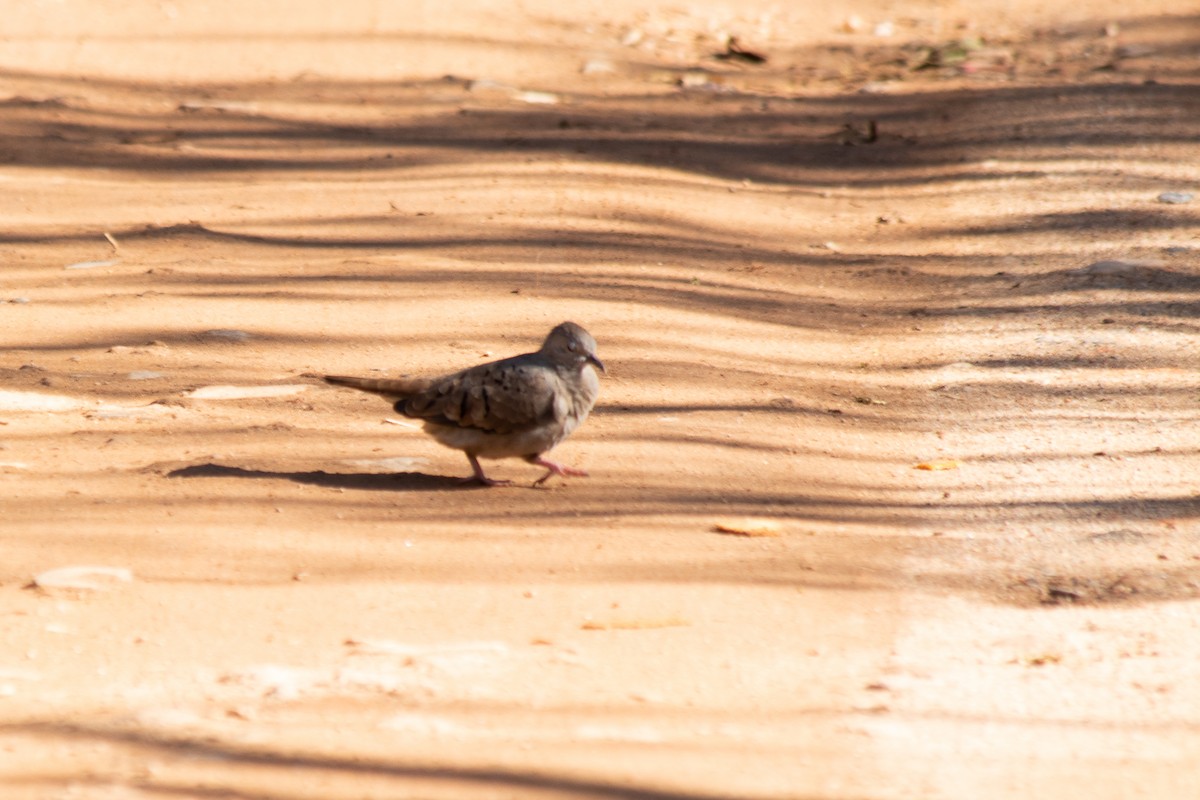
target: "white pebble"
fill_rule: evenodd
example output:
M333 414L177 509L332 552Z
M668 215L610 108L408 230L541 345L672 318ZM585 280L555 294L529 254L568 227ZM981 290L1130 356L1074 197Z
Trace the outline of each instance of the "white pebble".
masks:
M518 91L512 96L516 100L530 104L549 105L559 104L560 100L559 96L553 93L537 91Z
M604 74L615 73L617 70L616 65L611 61L607 59L598 58L586 61L581 68L581 73L585 75Z
M111 259L109 260L99 260L79 262L68 265L63 269L70 270L83 270L104 267L113 266L121 263L121 259Z
M111 588L115 583L127 583L133 580L132 572L125 568L87 565L89 566L73 566L57 568L43 572L34 577L33 583L40 588L53 588L87 590L99 590Z
M630 30L622 37L621 42L622 46L630 47L635 46L644 40L645 35L642 30L635 28Z
M1185 204L1191 202L1194 196L1192 193L1180 192L1163 192L1156 197L1159 202L1170 204Z

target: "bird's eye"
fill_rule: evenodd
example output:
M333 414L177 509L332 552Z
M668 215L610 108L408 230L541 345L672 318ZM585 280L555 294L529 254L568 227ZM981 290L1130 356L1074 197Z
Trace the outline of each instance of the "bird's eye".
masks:
M576 343L575 342L571 342L567 344L569 351L574 352L576 351L577 347Z

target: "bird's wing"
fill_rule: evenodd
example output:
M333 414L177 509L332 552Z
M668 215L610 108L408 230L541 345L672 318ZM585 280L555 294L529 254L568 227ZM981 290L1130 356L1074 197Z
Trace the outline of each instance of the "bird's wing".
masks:
M546 424L564 417L567 409L566 394L555 370L533 354L529 354L478 366L434 381L428 390L414 395L397 406L406 415L449 426L455 426L502 434Z

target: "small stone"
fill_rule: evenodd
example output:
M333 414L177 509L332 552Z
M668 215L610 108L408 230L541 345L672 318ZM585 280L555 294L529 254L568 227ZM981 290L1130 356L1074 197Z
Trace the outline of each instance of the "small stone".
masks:
M151 380L158 379L163 377L162 373L151 371L134 371L127 374L127 379L136 381Z
M122 263L120 259L110 259L108 260L100 260L77 262L66 266L64 269L69 270L82 270L112 266Z
M616 65L611 60L600 58L587 60L582 66L581 73L585 75L606 74L616 73L617 69Z
M528 104L547 105L552 105L557 104L561 101L558 95L550 92L534 91L518 91L513 94L514 99Z
M633 28L628 31L621 39L621 45L628 47L632 47L642 42L645 37L644 33L641 29Z
M34 577L32 585L38 588L49 589L55 588L62 589L88 590L92 591L106 589L117 583L127 583L133 580L131 571L124 568L101 566L71 566L58 568L43 572Z
M1161 193L1157 196L1157 200L1162 203L1171 204L1183 204L1190 203L1195 196L1191 193L1170 191Z
M865 22L859 15L851 15L841 24L841 31L845 33L857 33L862 31L865 27Z
M678 83L681 88L688 89L694 89L707 88L713 85L710 74L700 71L688 71L679 77Z

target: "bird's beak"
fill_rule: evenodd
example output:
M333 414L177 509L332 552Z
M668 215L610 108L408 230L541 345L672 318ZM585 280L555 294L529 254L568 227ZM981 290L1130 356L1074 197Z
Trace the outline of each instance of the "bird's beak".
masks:
M588 355L587 360L596 366L602 373L607 374L607 371L604 365L600 359L594 355Z

